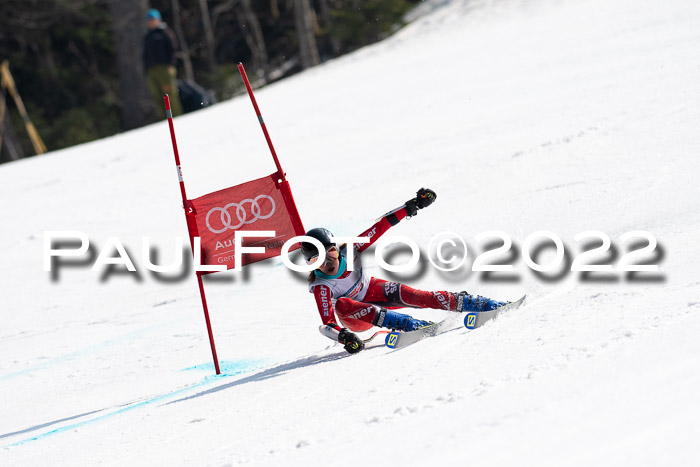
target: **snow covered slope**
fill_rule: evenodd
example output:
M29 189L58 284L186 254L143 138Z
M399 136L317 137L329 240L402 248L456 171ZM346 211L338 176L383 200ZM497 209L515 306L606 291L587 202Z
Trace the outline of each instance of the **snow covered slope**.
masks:
M266 88L256 94L307 227L326 226L339 235L356 234L425 185L438 191L437 203L389 232L413 237L425 251L434 233L457 231L470 245L470 260L461 270L442 274L427 264L424 273L398 278L425 289L467 290L507 300L528 293L528 304L472 333L462 328L396 352L378 346L352 357L318 333L319 316L303 282L276 259L249 267L247 275L220 274L206 284L223 375L214 378L195 277L164 282L149 274L140 256L145 235L161 248L163 262L173 258L173 237L186 235L166 122L79 147L0 166L2 295L0 306L0 465L339 465L347 463L421 465L691 465L699 459L700 415L700 246L700 161L700 4L692 0L466 1L426 1L414 22L388 40ZM175 120L185 178L191 198L273 172L274 168L247 96ZM526 236L541 229L556 233L574 258L583 246L573 239L577 233L595 229L609 235L616 250L612 265L631 247L618 238L627 231L648 230L658 241L657 250L643 259L660 264L660 273L633 277L621 272L584 278L578 273L536 275L519 256ZM124 243L140 274L106 274L84 266L59 269L57 278L43 271L43 243L46 230L81 230L90 237L94 255L115 235ZM468 269L485 244L474 237L490 229L506 232L518 246L513 280L493 281ZM365 261L367 273L388 278L369 255ZM439 320L440 312L420 310L415 316Z

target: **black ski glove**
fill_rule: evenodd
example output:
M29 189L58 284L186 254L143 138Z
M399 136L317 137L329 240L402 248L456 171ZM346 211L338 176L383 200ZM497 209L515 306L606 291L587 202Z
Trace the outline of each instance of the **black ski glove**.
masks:
M339 334L338 339L339 343L343 344L346 351L351 354L357 353L364 349L364 343L357 335L350 331L346 328L342 328Z
M407 216L412 216L416 215L417 211L428 206L433 203L436 199L437 195L433 190L429 189L421 188L417 193L416 197L406 202L405 205L407 212Z

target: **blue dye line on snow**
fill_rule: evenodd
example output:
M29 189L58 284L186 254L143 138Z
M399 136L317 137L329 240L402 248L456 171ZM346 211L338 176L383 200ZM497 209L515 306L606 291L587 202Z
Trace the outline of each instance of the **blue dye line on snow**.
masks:
M244 360L224 361L220 362L220 366L221 374L207 376L200 382L160 395L142 401L129 404L125 407L90 419L68 425L7 445L0 447L0 449L14 447L26 444L33 441L41 440L50 436L83 427L109 418L118 415L180 395L226 378L250 372L263 368L264 364L270 360L254 359ZM180 370L181 371L188 371L197 370L214 372L214 366L212 362L207 364L202 364ZM94 413L99 411L89 412Z
M255 369L262 368L265 364L269 364L270 360L260 359L248 359L244 360L220 361L219 366L222 375L214 376L215 377L232 376L251 371ZM181 371L190 371L194 370L205 371L213 373L215 372L214 363L205 363L182 369Z
M91 345L69 353L55 357L27 368L3 375L0 375L0 382L7 380L29 373L48 368L87 354L93 355L98 350L104 349L110 346L125 340L129 340L150 332L176 323L178 321L173 321L166 323L162 323L133 331L118 337L113 338L106 341Z

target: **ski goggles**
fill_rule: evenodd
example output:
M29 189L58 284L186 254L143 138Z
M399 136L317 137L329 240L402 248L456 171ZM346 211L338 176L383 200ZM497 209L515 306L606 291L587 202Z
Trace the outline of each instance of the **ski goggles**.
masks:
M339 251L337 247L332 245L326 249L326 257L323 265L331 263L336 260L339 259L340 255ZM305 262L310 265L315 264L318 260L320 255L314 255Z

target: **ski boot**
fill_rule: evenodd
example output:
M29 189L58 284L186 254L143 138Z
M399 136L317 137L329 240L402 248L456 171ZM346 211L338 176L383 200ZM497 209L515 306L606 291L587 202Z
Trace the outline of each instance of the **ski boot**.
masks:
M453 293L456 300L456 307L455 311L460 312L475 312L489 311L500 307L506 304L506 302L497 301L477 295L472 295L464 291L457 293Z
M382 308L376 312L372 325L405 332L416 330L434 323L417 319L416 319L408 315L399 313L395 311Z

